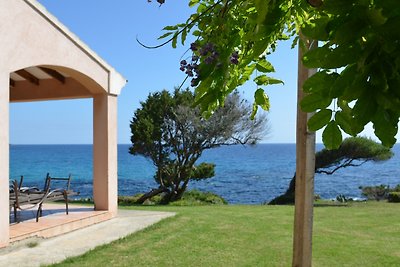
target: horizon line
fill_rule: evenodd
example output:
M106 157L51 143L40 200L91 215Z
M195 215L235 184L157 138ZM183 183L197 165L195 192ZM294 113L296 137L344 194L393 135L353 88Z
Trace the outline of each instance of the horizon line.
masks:
M16 143L12 143L8 144L11 146L28 145L34 146L35 145L93 145L93 143L46 143L36 143L38 144L32 143L20 143L14 144ZM281 145L292 144L296 144L296 142L271 142L269 143L265 142L261 142L254 145ZM117 143L117 145L131 145L131 143ZM314 144L318 145L323 145L322 141ZM400 142L396 142L395 145L400 144ZM253 144L246 144L251 146ZM242 145L240 144L234 144L237 145Z

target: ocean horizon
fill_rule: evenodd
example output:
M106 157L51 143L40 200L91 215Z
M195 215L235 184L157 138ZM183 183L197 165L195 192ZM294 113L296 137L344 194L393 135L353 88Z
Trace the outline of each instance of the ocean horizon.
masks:
M290 181L295 171L295 143L264 143L253 146L231 146L217 148L205 151L198 162L211 162L216 164L216 175L212 178L201 181L194 181L189 184L189 189L194 189L213 192L223 197L231 204L260 204L268 201L286 191ZM54 176L63 176L72 175L72 187L81 193L80 197L87 198L92 196L92 144L10 144L10 179L19 179L20 175L24 175L24 184L28 186L42 186L47 172ZM368 162L358 167L351 167L340 170L333 175L315 174L315 193L326 199L332 199L341 194L355 198L362 198L360 186L378 185L383 184L393 186L400 184L400 143L393 146L394 157L387 161L378 163ZM153 178L155 169L150 160L140 156L134 156L128 153L130 144L118 144L118 195L131 195L141 192L145 192L158 186ZM316 144L316 151L323 149L323 144Z

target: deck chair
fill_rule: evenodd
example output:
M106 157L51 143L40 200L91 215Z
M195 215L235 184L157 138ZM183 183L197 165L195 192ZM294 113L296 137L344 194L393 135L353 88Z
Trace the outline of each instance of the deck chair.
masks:
M13 188L14 192L10 194L10 208L13 207L14 209L14 217L17 221L17 209L22 210L31 209L37 207L36 218L36 223L42 215L42 207L43 203L50 201L55 201L64 200L66 207L66 214L68 215L69 211L68 208L69 196L78 195L80 192L75 192L70 189L71 175L67 178L55 177L51 177L48 172L46 176L45 182L43 190L39 190L37 187L25 188L20 190L21 187L15 179L13 182ZM53 182L65 182L67 186L54 189L51 187Z

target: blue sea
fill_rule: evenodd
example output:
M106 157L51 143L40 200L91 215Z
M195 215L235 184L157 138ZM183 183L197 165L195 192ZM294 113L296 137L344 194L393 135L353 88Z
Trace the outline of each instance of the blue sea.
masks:
M210 179L191 183L189 188L215 192L223 197L231 204L260 204L271 199L285 191L295 171L295 144L261 144L254 146L240 146L222 147L206 151L198 162L212 162L216 164L216 176ZM19 179L19 175L24 175L24 184L28 186L42 185L47 171L53 176L66 176L71 173L73 178L72 187L81 193L81 197L92 197L92 145L10 145L10 179ZM315 178L315 193L326 199L333 198L340 194L350 197L358 198L362 197L359 186L386 184L392 186L400 184L400 143L393 148L395 156L388 161L379 163L368 162L359 167L351 167L343 169L332 175L317 174ZM131 195L158 187L153 178L155 169L151 161L139 156L133 156L128 153L129 145L118 145L118 173L119 195ZM321 149L323 145L317 145L317 150Z

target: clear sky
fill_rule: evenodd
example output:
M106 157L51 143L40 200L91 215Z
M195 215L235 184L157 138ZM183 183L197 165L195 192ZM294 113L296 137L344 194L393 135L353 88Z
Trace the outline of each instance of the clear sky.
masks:
M140 101L144 101L149 93L164 89L172 90L176 86L180 85L186 76L179 70L179 63L187 48L181 46L174 50L170 45L157 49L151 50L141 47L136 41L136 36L144 43L150 45L156 45L160 43L156 38L162 34L161 29L165 26L184 22L193 11L187 7L187 1L169 0L161 8L155 3L148 4L146 0L119 0L115 1L95 0L38 0L45 7L94 51L118 71L129 81L118 98L118 143L130 143L130 131L129 124L134 112L140 105ZM78 100L55 101L26 103L12 103L10 109L10 144L83 144L92 143L92 100L88 99ZM269 58L277 70L274 77L284 80L285 85L270 86L266 89L271 101L271 110L269 114L271 132L263 142L274 143L295 143L297 63L297 49L290 49L291 42L280 43L277 52ZM255 89L254 84L250 83L240 88L246 98L251 100ZM368 129L364 135L372 136L372 130ZM317 133L317 142L321 142L321 133Z

